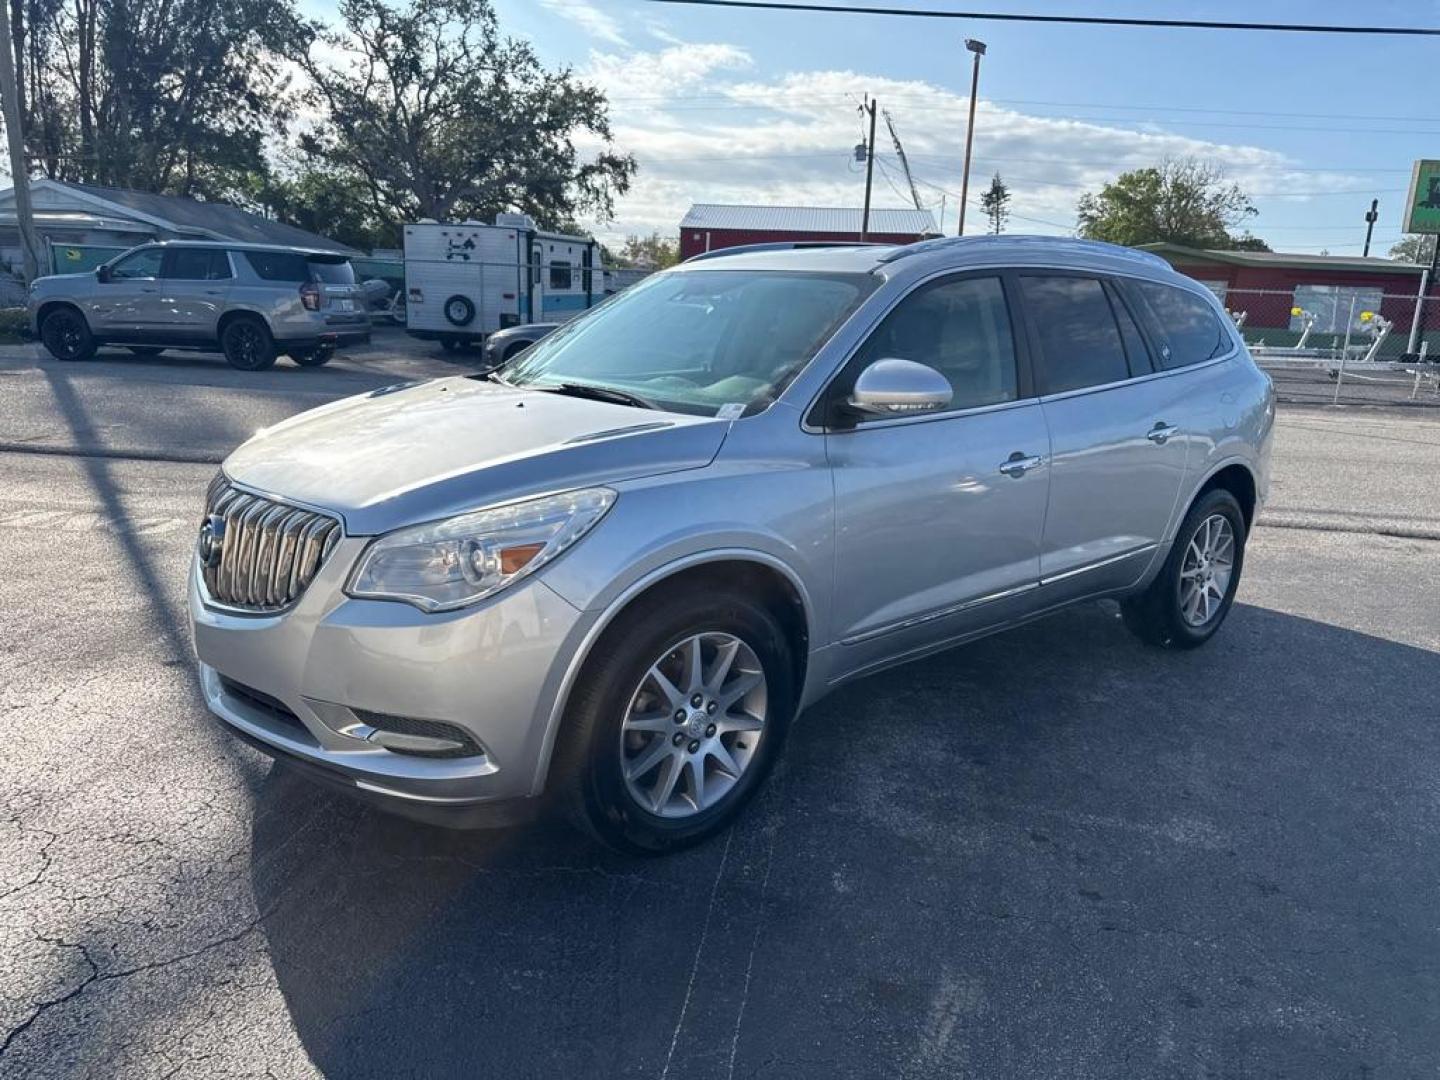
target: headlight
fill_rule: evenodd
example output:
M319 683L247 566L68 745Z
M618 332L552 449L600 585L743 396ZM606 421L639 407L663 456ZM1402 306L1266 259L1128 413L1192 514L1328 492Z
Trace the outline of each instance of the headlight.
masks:
M372 541L350 578L346 592L353 597L404 601L429 612L452 610L486 598L535 571L575 543L601 519L617 497L609 488L591 488L475 511L443 521L399 530Z

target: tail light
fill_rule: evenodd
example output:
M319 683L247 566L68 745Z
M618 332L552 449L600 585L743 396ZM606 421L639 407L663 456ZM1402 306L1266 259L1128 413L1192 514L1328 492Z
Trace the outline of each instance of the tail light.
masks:
M302 304L305 309L312 311L320 311L322 298L320 286L313 282L306 282L300 286L299 292Z

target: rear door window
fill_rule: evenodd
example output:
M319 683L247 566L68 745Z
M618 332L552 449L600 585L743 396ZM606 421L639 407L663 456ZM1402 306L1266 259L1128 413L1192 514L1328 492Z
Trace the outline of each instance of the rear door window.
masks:
M223 251L203 248L179 248L168 251L162 276L170 280L209 281L228 279L231 275L228 259Z
M1149 374L1156 370L1151 353L1121 291L1112 280L1106 288L1119 326L1132 377Z
M1116 317L1100 279L1078 276L1022 276L1019 281L1032 331L1039 347L1042 393L1052 394L1121 381L1129 378L1129 366Z
M1135 281L1131 287L1146 301L1160 335L1160 366L1168 370L1194 365L1222 355L1231 349L1230 337L1210 303L1203 297L1177 287L1153 282Z

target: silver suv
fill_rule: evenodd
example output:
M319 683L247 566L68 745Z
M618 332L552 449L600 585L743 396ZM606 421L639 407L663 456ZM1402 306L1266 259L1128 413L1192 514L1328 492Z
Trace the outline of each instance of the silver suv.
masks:
M326 364L336 347L369 341L371 324L348 257L332 252L248 244L174 241L136 247L91 272L43 277L32 283L28 304L31 328L52 355L61 360L88 360L100 345L123 345L139 355L154 355L168 348L221 349L232 366L249 372L267 369L284 353L304 367Z
M190 579L189 608L207 703L234 733L326 780L427 820L485 824L546 793L606 842L634 851L673 850L712 834L751 799L778 755L793 716L845 682L1085 600L1119 597L1128 627L1156 647L1198 647L1221 627L1238 589L1247 534L1266 491L1275 397L1214 295L1153 256L1107 245L1047 238L962 238L900 246L741 252L661 272L556 331L496 373L389 387L273 426L233 452L211 486Z

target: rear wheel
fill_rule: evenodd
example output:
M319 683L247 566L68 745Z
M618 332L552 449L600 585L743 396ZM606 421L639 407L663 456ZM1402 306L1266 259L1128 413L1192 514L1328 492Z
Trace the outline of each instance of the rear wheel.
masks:
M1209 640L1224 621L1232 605L1243 567L1246 524L1240 505L1229 491L1215 488L1196 501L1182 523L1163 568L1145 592L1121 602L1122 614L1127 627L1146 643L1167 648L1194 648Z
M637 603L606 634L590 658L571 698L557 755L557 779L574 819L608 845L632 852L658 854L694 845L726 827L754 796L780 752L793 709L794 691L790 646L782 627L767 609L744 594L709 588L667 593Z
M40 338L47 350L57 359L68 361L81 361L90 359L95 354L96 344L83 315L77 310L70 308L61 308L47 314L40 325Z
M256 317L237 317L227 324L221 333L220 342L228 362L237 369L248 371L261 371L273 366L277 356L273 339L265 323Z
M163 347L153 346L128 346L128 351L137 356L146 357L151 357L159 355L164 351Z
M334 345L323 345L309 349L293 350L288 354L297 365L305 367L318 367L328 363L335 353Z

